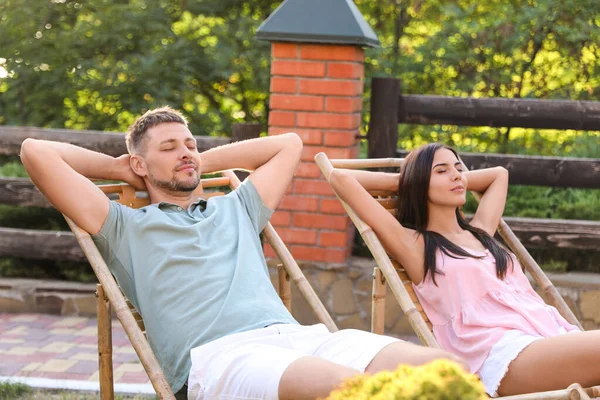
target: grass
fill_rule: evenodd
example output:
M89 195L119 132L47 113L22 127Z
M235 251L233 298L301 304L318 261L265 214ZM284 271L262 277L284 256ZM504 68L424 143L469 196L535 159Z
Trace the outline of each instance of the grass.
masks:
M0 399L18 399L25 398L24 396L30 395L32 390L29 386L20 383L0 382Z
M0 400L88 400L96 400L100 397L98 392L78 391L43 389L32 388L22 383L10 382L0 382ZM136 395L116 394L114 400L153 400L159 398L155 395L140 394Z

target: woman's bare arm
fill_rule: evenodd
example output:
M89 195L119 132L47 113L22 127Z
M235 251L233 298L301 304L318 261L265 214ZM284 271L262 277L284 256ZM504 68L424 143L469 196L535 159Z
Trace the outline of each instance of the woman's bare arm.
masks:
M365 190L370 191L385 191L396 192L398 188L400 175L399 173L392 173L368 171L363 170L345 169L338 169L338 171L343 171L343 173L354 177Z
M371 196L359 182L354 173L344 170L334 169L330 177L331 184L336 193L354 210L361 219L371 227L382 243L387 252L404 266L410 278L416 283L420 283L424 276L424 243L422 237L413 230L405 228L383 207ZM389 182L381 185L387 189ZM371 182L376 188L372 190L377 190L377 186Z
M502 167L493 167L484 169L464 172L468 182L467 189L483 194L474 217L471 222L472 225L481 228L489 234L493 236L497 228L502 217L506 201L508 187L509 177L508 171Z

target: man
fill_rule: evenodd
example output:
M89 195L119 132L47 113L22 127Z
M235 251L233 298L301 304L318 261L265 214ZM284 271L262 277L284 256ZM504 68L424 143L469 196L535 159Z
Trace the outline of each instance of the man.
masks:
M182 398L221 398L310 399L325 396L344 379L357 374L396 368L399 363L420 364L439 357L453 358L444 352L357 330L346 330L331 334L322 324L306 327L299 325L285 308L271 285L259 238L261 232L289 185L302 152L302 142L294 133L255 139L214 148L199 154L186 120L178 111L164 107L147 112L132 125L126 139L129 154L115 158L67 144L29 139L23 142L21 155L23 163L34 183L54 206L91 234L122 289L143 316L149 341L172 389ZM236 167L253 171L238 189L224 196L203 200L195 192L200 182L200 174L230 169ZM149 193L151 205L135 210L110 201L90 179L122 180Z

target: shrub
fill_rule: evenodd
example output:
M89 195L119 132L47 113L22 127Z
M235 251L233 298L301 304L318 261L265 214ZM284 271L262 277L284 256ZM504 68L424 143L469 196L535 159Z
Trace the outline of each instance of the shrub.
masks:
M437 360L426 365L416 367L403 365L393 372L384 371L371 376L366 375L355 377L343 383L341 387L333 391L326 400L418 400L422 399L435 400L480 400L487 399L483 385L476 376L463 371L459 365L447 360Z

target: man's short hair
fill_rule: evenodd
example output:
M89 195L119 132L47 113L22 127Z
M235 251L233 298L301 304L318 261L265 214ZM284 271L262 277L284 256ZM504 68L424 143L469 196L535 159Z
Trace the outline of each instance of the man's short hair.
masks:
M173 122L182 124L187 127L188 125L187 119L178 111L168 106L162 107L150 110L145 113L140 117L129 127L127 136L126 137L126 143L129 154L142 154L146 151L144 140L146 132L151 128L163 123L168 123Z

